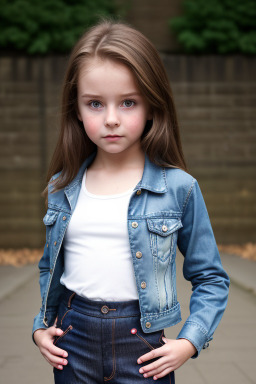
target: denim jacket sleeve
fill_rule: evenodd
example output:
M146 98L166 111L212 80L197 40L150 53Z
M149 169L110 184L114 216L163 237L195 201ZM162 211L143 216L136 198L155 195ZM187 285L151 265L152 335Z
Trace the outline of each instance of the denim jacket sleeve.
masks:
M191 358L197 357L202 348L207 348L214 332L220 321L226 307L227 303L230 279L223 268L205 203L200 188L196 179L193 179L192 185L189 191L183 211L182 219L183 225L179 232L178 241L178 247L184 257L183 272L185 279L190 281L192 285L192 294L190 300L190 314L176 339L184 338L190 341L194 345L197 350L196 354Z

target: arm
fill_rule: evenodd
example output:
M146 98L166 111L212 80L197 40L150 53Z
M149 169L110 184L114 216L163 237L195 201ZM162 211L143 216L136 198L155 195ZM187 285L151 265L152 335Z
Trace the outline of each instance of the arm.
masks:
M160 378L177 369L189 359L197 357L202 348L206 348L214 332L220 321L226 306L229 287L229 279L222 266L217 246L204 200L197 181L193 178L193 183L187 195L186 201L184 205L182 219L183 227L179 230L178 241L178 246L184 257L183 273L185 278L192 283L192 293L190 301L190 315L181 330L176 340L163 338L165 345L150 352L140 357L137 362L140 364L151 359L159 357L159 359L139 369L139 372L145 377L154 376L155 379Z
M192 293L190 301L190 315L181 330L177 338L181 338L189 340L196 348L197 352L193 357L197 357L202 348L206 348L214 332L220 321L226 307L229 288L229 278L222 266L220 257L208 214L207 209L198 183L195 179L183 211L183 228L180 229L178 239L178 246L184 257L183 273L186 280L192 281Z

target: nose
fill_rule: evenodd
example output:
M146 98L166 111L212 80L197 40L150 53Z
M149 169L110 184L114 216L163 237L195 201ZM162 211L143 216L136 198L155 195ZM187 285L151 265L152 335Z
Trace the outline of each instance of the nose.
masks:
M106 113L105 122L105 126L108 127L118 127L120 126L120 122L117 111L116 111L114 107L111 107L107 109Z

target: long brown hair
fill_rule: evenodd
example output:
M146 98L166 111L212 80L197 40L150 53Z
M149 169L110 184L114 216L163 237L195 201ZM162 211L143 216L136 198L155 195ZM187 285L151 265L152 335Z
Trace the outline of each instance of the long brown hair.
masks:
M63 88L62 97L61 129L56 147L49 168L47 178L47 183L55 173L62 171L60 175L54 182L53 192L62 189L72 181L86 157L96 150L96 146L88 137L82 124L77 115L78 108L77 103L77 88L79 71L86 66L87 60L96 57L116 60L126 65L132 72L143 95L150 105L153 117L152 121L147 121L141 140L142 148L152 162L160 166L168 167L172 166L187 170L181 144L176 112L169 82L164 66L156 49L148 39L140 32L126 24L119 22L103 21L87 31L76 44L71 54L66 72ZM47 187L44 192L46 196Z

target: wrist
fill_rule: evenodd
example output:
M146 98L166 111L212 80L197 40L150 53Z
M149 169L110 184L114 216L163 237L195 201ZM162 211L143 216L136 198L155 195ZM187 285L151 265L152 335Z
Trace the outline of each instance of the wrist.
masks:
M194 356L196 354L197 350L193 343L189 341L190 340L184 338L181 338L177 340L182 340L183 343L186 348L187 352L189 356L190 357Z
M36 344L37 345L38 345L37 343L38 339L42 333L42 332L46 330L47 329L41 328L37 329L33 334L33 338Z

